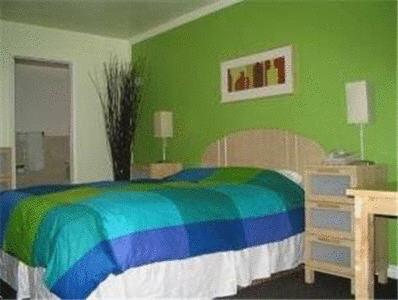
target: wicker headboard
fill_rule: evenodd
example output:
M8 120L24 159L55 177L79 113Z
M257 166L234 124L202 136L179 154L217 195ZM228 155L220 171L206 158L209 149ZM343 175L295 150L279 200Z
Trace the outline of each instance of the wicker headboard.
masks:
M321 145L307 138L287 131L278 129L251 129L237 132L226 136L209 145L202 157L202 164L205 166L248 166L275 169L287 169L295 171L303 175L304 166L308 165L319 164L325 158L325 152Z

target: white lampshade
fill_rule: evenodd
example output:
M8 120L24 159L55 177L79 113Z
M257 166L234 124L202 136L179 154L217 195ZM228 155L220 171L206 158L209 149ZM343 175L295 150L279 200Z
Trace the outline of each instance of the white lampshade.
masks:
M173 137L173 113L168 111L159 111L154 113L154 136L157 137L164 138L168 138Z
M345 88L346 92L347 112L347 122L350 124L367 124L370 120L370 115L368 99L369 96L367 82L365 81L358 81L354 82L347 83Z

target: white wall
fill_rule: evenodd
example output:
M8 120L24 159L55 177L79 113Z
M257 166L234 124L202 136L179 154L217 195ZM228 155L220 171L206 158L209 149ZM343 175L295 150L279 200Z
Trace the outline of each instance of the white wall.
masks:
M115 54L119 57L127 60L131 58L131 48L128 41L60 30L3 21L0 21L0 64L1 70L0 119L0 146L14 146L14 136L15 132L14 123L14 57L26 57L66 62L72 64L72 73L73 101L72 105L73 117L72 139L74 147L72 171L72 180L76 182L93 181L111 178L112 173L105 133L101 107L95 90L89 78L89 72L102 71L102 63L108 60L111 54Z
M70 77L68 67L45 64L30 64L19 62L15 64L15 126L17 132L25 132L34 131L43 132L49 136L69 136L70 122Z

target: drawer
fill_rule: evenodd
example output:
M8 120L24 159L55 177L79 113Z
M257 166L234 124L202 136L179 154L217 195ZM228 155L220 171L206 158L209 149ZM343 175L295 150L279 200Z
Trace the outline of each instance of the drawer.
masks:
M346 190L352 186L351 179L351 175L326 175L314 174L309 176L309 180L310 194L314 196L345 196Z
M306 260L308 264L319 269L329 270L332 272L340 272L346 275L352 275L353 271L354 245L353 241L340 240L324 236L317 236L308 234L306 237Z
M354 240L354 206L336 203L326 202L314 202L308 201L306 204L306 227L309 232L318 234L329 235L336 237L350 239Z
M11 174L11 152L6 150L1 149L0 152L0 176L10 176Z
M150 178L149 171L149 169L148 168L140 167L133 167L132 165L130 173L130 179L133 180L147 179Z
M11 189L10 182L9 180L0 180L0 192L2 191Z

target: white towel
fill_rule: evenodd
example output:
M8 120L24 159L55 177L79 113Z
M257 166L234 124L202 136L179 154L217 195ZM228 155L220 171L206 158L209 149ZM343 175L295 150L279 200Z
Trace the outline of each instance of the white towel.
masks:
M26 166L29 171L39 171L43 170L45 165L44 160L44 145L43 136L42 132L30 132L26 134L26 144L25 142L26 148Z

